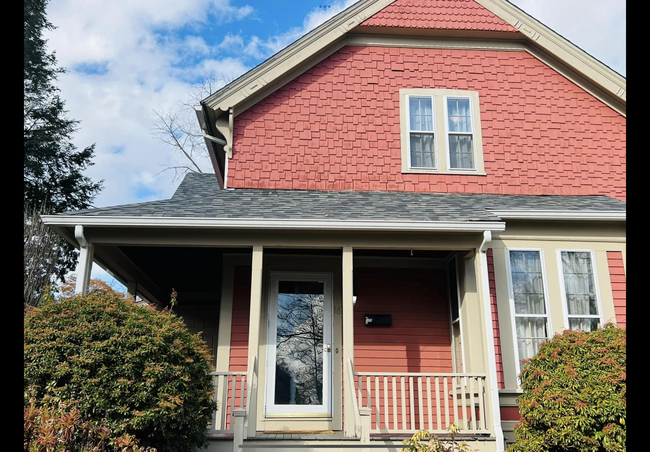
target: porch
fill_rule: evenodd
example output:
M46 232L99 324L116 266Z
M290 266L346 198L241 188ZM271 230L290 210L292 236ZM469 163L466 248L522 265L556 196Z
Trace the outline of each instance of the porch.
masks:
M448 437L447 427L453 423L459 425L461 439L489 444L488 450L497 450L488 364L488 351L483 334L486 328L480 307L480 273L480 256L471 250L336 250L285 249L254 247L250 256L224 256L223 297L221 301L216 371L212 373L218 407L210 427L211 450L238 450L242 448L277 449L302 446L309 449L366 446L400 450L402 440L423 429ZM300 396L275 404L269 394L273 390L277 399L281 391L272 384L280 380L269 373L270 349L278 337L272 335L272 317L278 315L278 307L273 308L273 299L279 296L273 285L293 280L301 274L314 275L316 280L326 274L331 274L332 336L321 340L317 359L331 355L329 412L291 411L301 404ZM390 317L391 325L368 326L368 320L384 321ZM295 405L286 411L269 411L269 406ZM397 296L401 286L410 285L412 292Z

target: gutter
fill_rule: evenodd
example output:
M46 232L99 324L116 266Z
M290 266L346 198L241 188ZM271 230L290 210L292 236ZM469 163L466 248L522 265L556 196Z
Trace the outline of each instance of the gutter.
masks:
M566 220L614 221L626 221L626 211L579 211L557 210L525 210L489 210L489 212L504 220L527 220L531 219L544 220L554 220L559 221Z
M503 432L501 425L500 410L495 350L492 322L488 269L486 252L492 239L492 232L485 229L483 241L478 248L480 263L482 290L484 301L483 306L486 331L486 339L488 351L487 355L488 359L488 371L491 377L490 394L493 410L493 428L496 439L497 452L503 452L505 447L505 442Z
M497 221L467 221L463 222L421 221L389 221L367 220L325 220L303 219L273 219L255 218L251 219L233 218L198 218L176 217L134 217L62 215L45 215L41 217L45 224L56 227L67 227L79 225L98 227L138 227L171 228L250 229L275 230L323 230L346 231L414 231L433 232L437 231L464 232L505 231L505 223Z

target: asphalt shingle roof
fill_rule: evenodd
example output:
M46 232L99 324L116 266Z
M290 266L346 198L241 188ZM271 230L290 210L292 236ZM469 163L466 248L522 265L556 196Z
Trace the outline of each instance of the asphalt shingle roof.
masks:
M188 173L170 199L69 212L65 215L140 217L166 217L256 219L318 219L341 220L383 220L387 219L409 221L499 221L498 217L489 210L556 210L582 212L587 211L626 211L626 202L600 195L568 196L536 195L455 194L443 193L383 192L322 191L251 189L221 190L214 174L204 174Z

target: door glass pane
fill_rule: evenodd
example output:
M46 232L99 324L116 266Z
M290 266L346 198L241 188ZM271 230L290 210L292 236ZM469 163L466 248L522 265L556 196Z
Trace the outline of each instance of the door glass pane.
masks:
M324 283L316 281L279 281L276 351L275 405L323 405L323 329Z

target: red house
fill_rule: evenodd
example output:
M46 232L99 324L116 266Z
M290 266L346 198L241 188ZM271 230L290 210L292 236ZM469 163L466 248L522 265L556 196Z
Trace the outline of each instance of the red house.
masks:
M211 431L210 450L267 449L271 450L367 447L379 450L398 450L402 439L423 428L444 436L449 425L455 422L470 445L482 451L503 451L517 421L520 361L534 355L540 343L566 328L590 330L611 322L625 327L626 195L625 185L626 79L505 0L361 0L203 101L196 111L216 174L188 174L171 199L48 216L44 220L82 250L78 291L86 289L93 260L124 282L132 293L165 305L173 287L178 293L178 309L190 327L200 331L214 350L217 409Z

